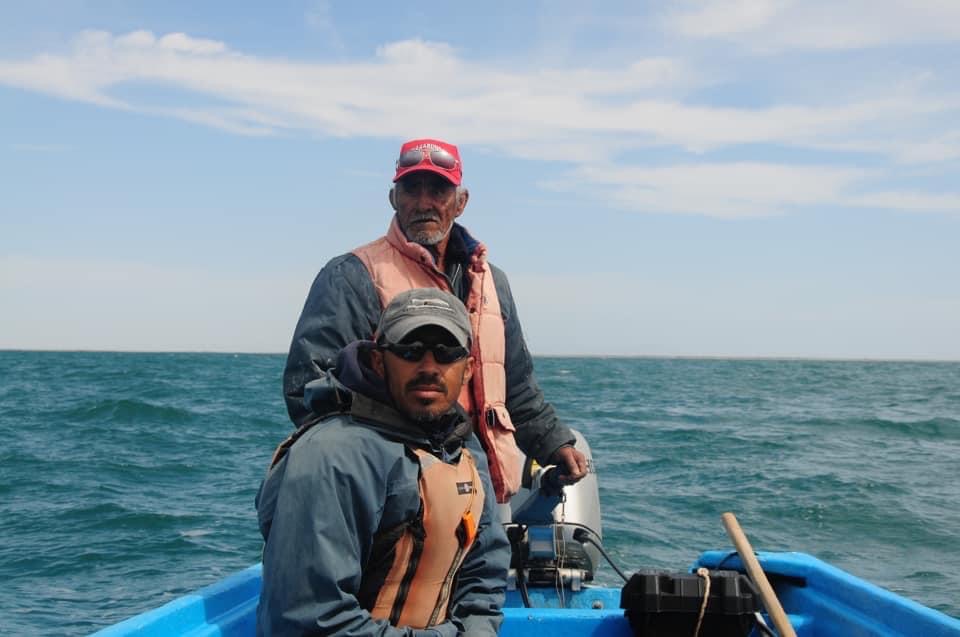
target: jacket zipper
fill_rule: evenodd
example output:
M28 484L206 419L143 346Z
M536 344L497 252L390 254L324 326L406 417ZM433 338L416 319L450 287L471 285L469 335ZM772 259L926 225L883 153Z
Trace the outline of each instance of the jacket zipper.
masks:
M448 605L450 593L450 586L459 565L461 557L464 551L463 547L459 546L457 551L442 585L437 604L430 617L428 626L434 626L437 622L442 609Z
M453 272L448 276L446 273L440 272L448 284L451 293L452 293L459 298L460 294L455 283L460 275L461 267L459 262L455 264Z
M471 524L470 509L468 508L456 530L456 534L458 541L458 547L442 585L437 604L430 618L428 626L432 626L436 624L443 609L449 605L449 599L452 592L452 584L462 563L463 558L468 542L472 548L472 542L475 538L475 534L467 530L466 525ZM475 496L471 500L472 507Z
M423 552L425 533L422 527L419 526L410 530L413 537L413 547L408 565L398 589L398 593L391 610L389 621L391 625L397 626L413 580Z

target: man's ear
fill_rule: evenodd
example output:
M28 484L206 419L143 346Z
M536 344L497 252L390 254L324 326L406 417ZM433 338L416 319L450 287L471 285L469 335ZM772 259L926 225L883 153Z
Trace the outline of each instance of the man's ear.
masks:
M370 364L371 368L376 374L382 378L385 378L385 369L384 365L383 352L379 349L374 348L370 350Z
M388 199L392 208L396 211L397 209L395 187L391 187L388 193Z
M463 187L458 187L456 192L457 196L457 202L456 217L459 217L463 213L468 201L469 197L469 192L467 188Z
M466 364L463 375L462 384L467 384L472 377L473 373L473 367L474 359L472 356L468 356L466 360Z

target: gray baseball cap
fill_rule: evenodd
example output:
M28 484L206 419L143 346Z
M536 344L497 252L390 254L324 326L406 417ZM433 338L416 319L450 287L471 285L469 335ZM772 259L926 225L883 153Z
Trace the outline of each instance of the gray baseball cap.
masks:
M425 326L439 326L453 335L459 345L469 348L471 340L471 324L466 308L460 300L449 292L436 288L416 288L398 294L383 311L376 332L378 342L401 343L412 331Z

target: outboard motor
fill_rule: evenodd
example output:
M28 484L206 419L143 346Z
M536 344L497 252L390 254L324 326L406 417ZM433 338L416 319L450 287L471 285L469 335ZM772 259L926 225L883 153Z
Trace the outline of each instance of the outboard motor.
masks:
M510 502L512 516L505 526L512 548L512 559L508 579L508 589L518 588L526 596L526 587L562 587L571 590L580 590L582 584L593 579L601 554L599 547L602 537L598 481L589 444L579 432L574 431L577 449L586 455L588 474L575 485L561 486L557 480L558 470L555 466L541 467L531 459L527 459L524 469L522 487Z

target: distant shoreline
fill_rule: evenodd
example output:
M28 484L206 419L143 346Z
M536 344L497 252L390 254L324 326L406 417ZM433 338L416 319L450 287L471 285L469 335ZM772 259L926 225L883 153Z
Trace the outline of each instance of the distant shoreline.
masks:
M545 354L531 353L536 358L563 359L624 359L679 360L753 361L841 362L882 363L960 363L960 359L907 357L852 357L773 355L717 355L709 354L699 355L677 354L561 354L555 353ZM91 353L141 355L145 354L166 355L193 355L197 354L227 356L284 356L286 352L233 351L209 350L127 350L95 349L40 349L18 348L0 348L0 353L10 352L29 353L57 353L68 354Z

